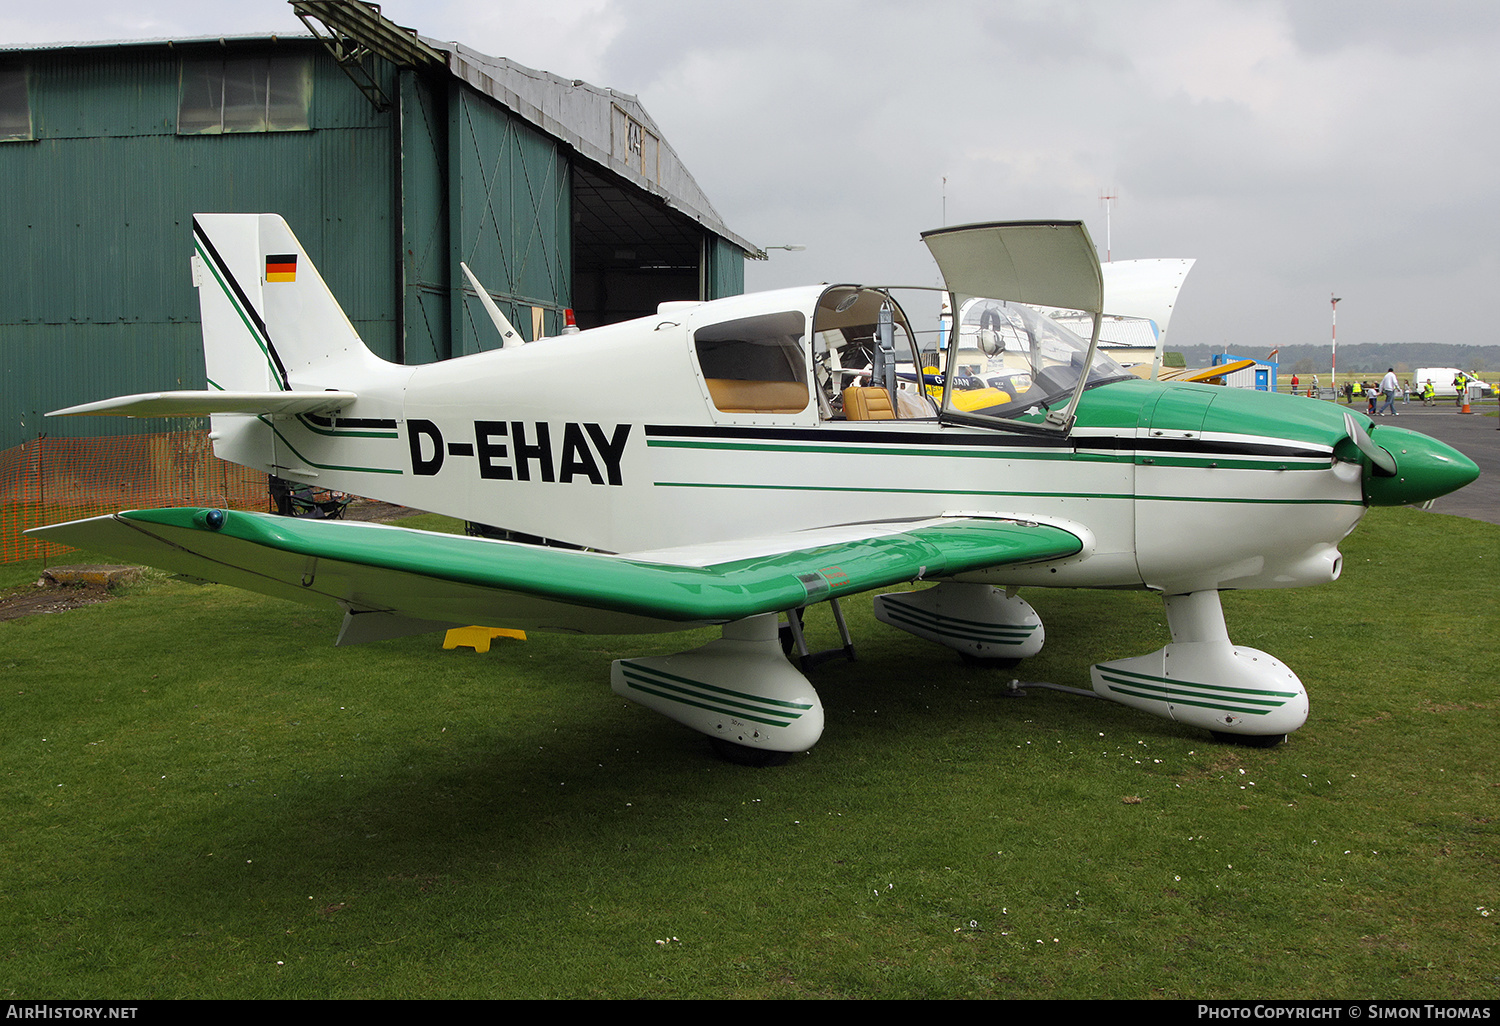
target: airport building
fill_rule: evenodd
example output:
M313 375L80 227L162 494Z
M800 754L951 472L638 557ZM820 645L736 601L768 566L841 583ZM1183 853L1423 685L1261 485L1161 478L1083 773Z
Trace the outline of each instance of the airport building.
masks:
M756 247L729 230L637 98L420 36L383 18L375 5L339 0L293 3L309 30L302 35L84 43L0 50L0 179L8 183L0 223L11 265L0 283L0 355L4 369L0 450L50 436L105 436L165 430L165 423L99 418L44 419L47 410L123 393L205 388L196 296L190 273L192 216L199 212L276 212L286 218L372 351L391 361L418 364L499 347L499 336L460 267L465 263L524 337L560 334L569 309L583 328L649 314L663 301L709 299L743 292L743 261Z
M1278 391L1279 362L1268 359L1256 359L1254 365L1225 375L1224 384L1229 387L1266 391ZM1220 366L1239 362L1251 358L1225 353L1211 355L1211 365Z

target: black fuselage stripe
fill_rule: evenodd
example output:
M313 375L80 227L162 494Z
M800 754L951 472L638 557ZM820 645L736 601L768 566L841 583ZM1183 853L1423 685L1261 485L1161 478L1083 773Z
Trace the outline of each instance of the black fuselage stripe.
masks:
M329 417L312 414L304 414L304 418L322 427L331 429L336 428L352 429L356 428L373 429L388 429L393 430L397 428L397 423L396 419L348 418L340 417L335 425L334 420Z
M809 441L832 443L850 442L876 444L903 444L923 446L966 446L993 447L999 444L1010 447L1069 449L1074 445L1059 438L1047 438L1018 434L998 444L992 436L943 432L909 432L862 429L749 427L737 426L680 426L646 425L645 432L648 437L753 440L790 442Z
M1253 456L1311 459L1330 459L1331 449L1297 445L1205 439L1181 439L1077 436L1067 441L1021 435L1008 436L1002 441L995 437L953 432L908 432L729 426L681 426L645 425L647 438L759 441L772 442L817 442L832 445L839 444L900 445L936 448L1051 449L1062 451L1087 451L1146 452L1199 457L1210 456Z

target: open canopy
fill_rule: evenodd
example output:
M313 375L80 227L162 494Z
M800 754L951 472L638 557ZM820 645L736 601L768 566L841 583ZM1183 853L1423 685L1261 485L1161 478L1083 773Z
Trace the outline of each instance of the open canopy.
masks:
M1003 320L1026 336L1025 354L999 360L1003 347L984 347L984 367L965 365L959 333L948 344L948 372L942 408L944 418L1050 432L1068 432L1084 388L1113 378L1115 368L1094 369L1103 303L1103 277L1092 241L1082 221L986 223L934 230L922 234L960 308ZM1041 335L1006 311L1007 304L1080 310L1093 316L1092 335L1083 351L1043 356L1043 349L1057 350L1057 345L1043 345ZM983 375L986 371L1005 376L1008 383L995 386L1002 397L979 405L958 400L953 387L958 381ZM993 343L1007 332L988 331L986 337ZM1044 334L1061 339L1050 327ZM974 300L986 301L977 310Z
M1103 310L1103 280L1095 248L1084 224L1078 221L987 223L925 231L922 237L937 262L949 289L962 298L975 296L1098 313Z

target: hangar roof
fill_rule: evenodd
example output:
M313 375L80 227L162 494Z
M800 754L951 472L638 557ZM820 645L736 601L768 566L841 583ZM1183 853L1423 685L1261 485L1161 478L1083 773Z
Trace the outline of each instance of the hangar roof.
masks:
M503 57L491 57L457 43L429 39L378 16L378 7L373 20L363 17L349 31L379 31L383 38L371 48L403 64L420 63L389 51L391 37L405 35L417 51L438 52L446 61L448 72L568 147L610 175L584 174L574 201L586 206L608 206L607 222L627 226L641 249L650 249L652 243L696 244L680 220L667 216L646 198L612 186L609 176L620 179L752 255L759 247L730 231L637 97L525 66ZM327 41L315 33L267 33L262 34L61 43L27 46L0 46L0 52L36 51L208 43L259 43L292 40ZM367 6L325 2L298 5L327 11ZM615 237L599 244L618 244L622 239ZM578 244L588 248L589 239L579 239Z
M521 65L506 58L490 57L456 43L423 39L429 45L448 54L450 72L555 138L562 140L581 155L646 192L749 253L757 252L757 247L730 231L637 97ZM648 209L636 203L641 217L649 217Z

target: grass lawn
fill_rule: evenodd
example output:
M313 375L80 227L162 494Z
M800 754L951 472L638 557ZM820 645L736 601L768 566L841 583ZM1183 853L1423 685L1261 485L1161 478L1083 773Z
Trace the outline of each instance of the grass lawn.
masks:
M1375 509L1346 544L1344 579L1324 588L1225 595L1231 637L1276 655L1300 674L1312 699L1311 721L1277 750L1241 749L1123 707L1046 691L1004 698L1000 675L873 621L868 596L846 604L860 658L813 671L829 717L823 742L779 769L753 770L716 762L701 736L610 694L609 660L689 647L713 636L571 637L537 635L480 653L442 650L437 635L333 649L339 613L153 576L114 602L0 624L0 817L0 992L6 999L648 997L1500 998L1500 637L1500 527L1407 509ZM1168 640L1160 601L1143 593L1027 590L1047 625L1048 649L1015 674L1086 687L1088 663L1152 650ZM35 579L39 563L5 567L0 586ZM831 644L833 628L821 607L810 616L813 634Z

